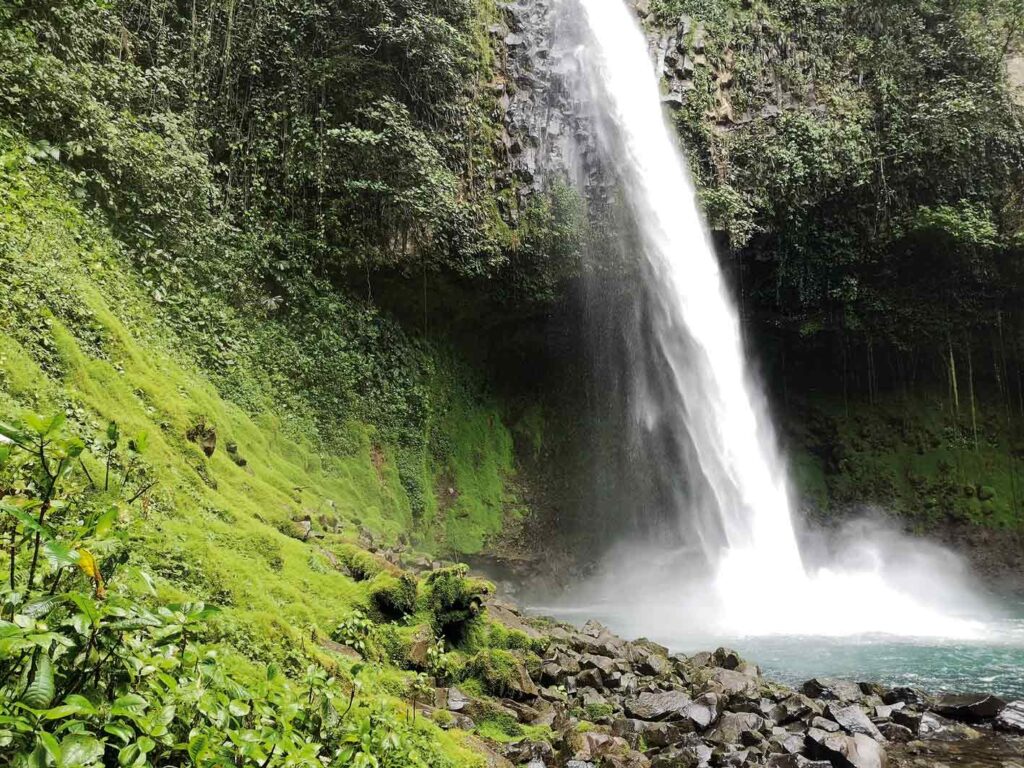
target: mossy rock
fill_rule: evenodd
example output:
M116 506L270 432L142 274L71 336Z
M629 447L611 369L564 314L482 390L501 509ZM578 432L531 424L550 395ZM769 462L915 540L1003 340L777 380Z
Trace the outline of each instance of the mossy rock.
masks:
M411 574L402 573L397 576L389 573L381 573L375 578L370 590L369 596L373 607L384 620L397 620L416 611L418 588L417 580Z
M489 582L468 576L466 566L461 565L437 570L428 574L424 581L425 607L430 613L436 631L454 644L460 644L468 635L473 621L482 614L484 607L484 598L493 591L493 587Z
M352 544L339 544L332 547L331 551L346 568L356 581L368 581L381 574L399 575L401 571L398 567L381 557Z
M464 673L479 680L487 693L497 696L513 698L524 698L537 695L537 690L525 665L511 652L501 649L483 649L470 659Z

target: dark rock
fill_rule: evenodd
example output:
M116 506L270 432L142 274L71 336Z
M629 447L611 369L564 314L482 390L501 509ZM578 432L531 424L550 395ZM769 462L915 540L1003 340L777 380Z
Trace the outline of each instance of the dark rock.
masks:
M1024 734L1024 700L1019 700L1008 703L1004 708L996 717L994 725L996 729L1013 733Z
M993 719L1006 707L1006 702L994 696L983 694L963 694L961 695L945 695L938 699L934 706L934 710L940 714L956 720L973 723Z
M726 712L720 718L715 729L707 738L711 741L722 744L739 744L744 733L749 731L756 732L765 727L765 720L758 715L751 713L742 713Z
M582 654L579 660L579 667L584 670L591 669L597 669L602 675L609 675L616 671L616 664L614 660L606 656L600 656L592 654Z
M769 752L777 754L795 754L801 752L804 746L804 735L801 733L789 732L784 729L778 729L779 732L773 734L769 738Z
M600 671L594 668L590 668L581 671L576 677L576 685L579 687L588 687L601 690L604 686L603 679Z
M821 705L816 701L803 694L794 694L781 701L770 710L772 719L779 725L784 725L799 720L803 720L812 715L819 715L823 712Z
M889 720L894 712L903 709L905 705L901 702L897 702L896 704L890 705L877 705L874 709L874 715L876 719Z
M928 695L919 689L910 687L898 687L889 691L882 696L883 702L890 705L901 703L908 705L921 707L926 706L929 702Z
M677 744L663 750L652 758L651 768L707 768L710 764L713 757L713 749L695 737L690 743Z
M880 725L880 730L887 741L898 743L905 743L913 740L914 736L910 729L896 723L890 722Z
M847 732L853 734L860 733L880 741L885 739L876 725L872 722L858 705L840 706L830 704L826 709L826 715L836 722Z
M433 631L429 625L424 624L419 626L415 629L406 654L406 660L410 666L416 669L426 669L430 650L434 647L435 639Z
M887 760L885 752L875 740L863 734L848 735L839 733L831 734L818 729L811 728L806 735L806 755L813 760L824 760L830 762L833 768L886 768Z
M688 658L690 663L695 667L702 667L711 666L712 654L708 652L699 652Z
M680 109L685 106L686 100L682 93L674 91L661 96L661 102L669 107L673 109Z
M685 723L651 722L635 719L621 718L612 723L612 734L623 738L629 743L631 747L636 748L642 738L644 743L650 747L661 748L677 743L692 729Z
M657 693L645 692L636 697L625 702L624 707L627 714L635 718L649 721L672 720L680 720L686 718L687 708L693 702L686 694L680 691L666 691Z
M553 747L546 741L539 741L523 740L506 746L502 751L505 757L517 765L539 761L541 765L553 764L555 756Z
M722 647L718 647L711 656L715 666L730 670L736 670L744 661L736 651Z
M703 693L685 708L685 716L694 726L702 730L714 723L721 713L721 703L718 696L714 693Z
M829 678L814 678L804 683L800 690L810 698L850 702L858 701L864 696L858 684L849 681Z
M659 676L667 674L671 671L671 665L666 657L656 653L648 653L642 661L638 662L636 666L639 672L646 675Z
M908 710L892 711L891 721L908 729L916 736L920 730L922 718L922 714Z

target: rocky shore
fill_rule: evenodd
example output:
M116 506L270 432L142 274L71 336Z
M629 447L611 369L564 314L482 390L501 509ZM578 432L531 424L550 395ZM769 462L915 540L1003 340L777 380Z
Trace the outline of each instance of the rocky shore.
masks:
M469 731L477 720L500 716L523 725L524 736L503 743L483 741L493 767L524 766L530 768L682 768L767 766L774 768L872 768L951 765L1020 768L1024 765L1024 701L1007 702L987 694L933 696L913 688L887 688L873 683L821 678L806 681L798 690L763 678L757 666L725 648L686 656L644 639L627 641L593 620L578 629L551 620L527 618L513 604L493 599L487 604L490 619L547 644L539 665L524 654L504 698L476 697L457 687L437 689L433 710L449 713L436 719ZM545 737L530 736L541 730Z

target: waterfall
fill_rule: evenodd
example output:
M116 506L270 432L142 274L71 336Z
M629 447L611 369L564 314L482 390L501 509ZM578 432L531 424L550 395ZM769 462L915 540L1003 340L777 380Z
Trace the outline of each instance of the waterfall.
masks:
M576 39L569 42L579 69L573 97L590 105L603 163L614 173L636 231L643 264L644 339L637 344L640 360L628 374L634 376L632 407L639 440L657 438L671 447L654 458L654 470L674 492L671 500L714 577L700 588L723 629L738 633L807 632L817 634L877 632L973 637L977 626L918 600L906 584L892 584L880 549L867 542L857 542L857 565L806 569L794 527L786 469L777 445L764 397L748 369L739 318L702 217L688 167L663 113L659 83L643 32L624 0L563 0L563 15ZM641 551L631 554L631 563L608 580L630 594L633 603L656 588L658 603L680 599L689 585L679 583L673 558ZM802 618L764 598L778 591L803 604ZM913 579L939 578L927 568Z

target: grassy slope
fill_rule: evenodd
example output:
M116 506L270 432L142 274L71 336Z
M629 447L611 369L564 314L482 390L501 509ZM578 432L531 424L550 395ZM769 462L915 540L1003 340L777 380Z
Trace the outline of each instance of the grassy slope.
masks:
M72 429L87 437L98 436L111 419L128 435L147 433L146 472L157 484L144 501L141 519L133 522L135 560L155 575L160 600L202 598L223 607L216 626L242 668L276 659L297 669L305 652L324 655L308 638L329 633L341 618L366 602L368 582L359 583L333 569L319 548L292 537L293 518L311 515L316 529L330 528L324 548L371 532L378 542L392 542L419 526L419 541L443 550L474 551L502 524L506 494L504 479L511 470L511 441L494 408L453 397L448 419L453 458L447 468L424 467L445 490L441 503L431 500L421 521L415 523L390 450L374 443L371 426L351 424L356 444L347 455L325 455L302 435L302 426L281 420L271 409L251 414L225 397L190 357L185 346L163 323L151 296L104 225L87 216L70 193L60 171L31 163L23 149L9 143L0 152L0 412L9 418L26 409L40 412L67 411ZM217 428L218 448L210 459L185 434L201 419ZM454 737L436 733L458 764L475 762ZM386 672L371 672L371 690L396 693L400 688ZM224 447L233 441L247 464L239 467ZM91 459L89 473L102 478L103 467ZM266 388L265 400L271 403L275 394Z

